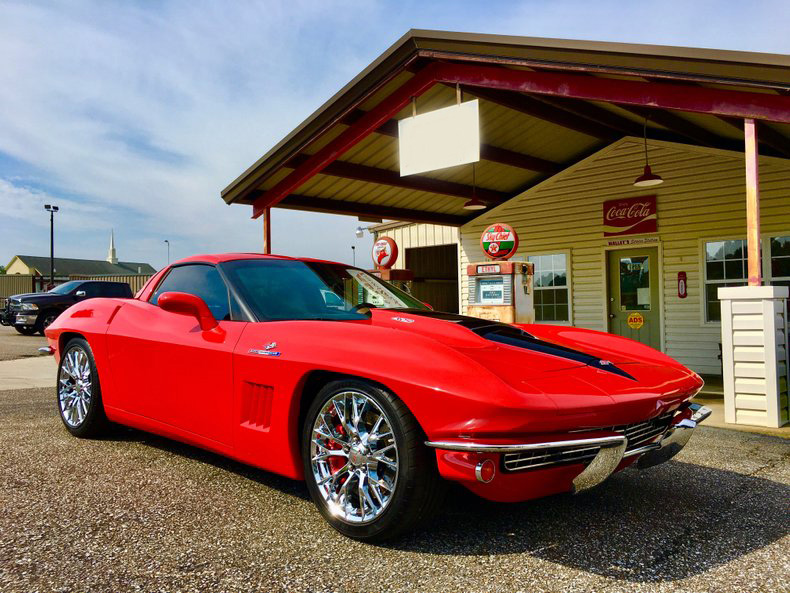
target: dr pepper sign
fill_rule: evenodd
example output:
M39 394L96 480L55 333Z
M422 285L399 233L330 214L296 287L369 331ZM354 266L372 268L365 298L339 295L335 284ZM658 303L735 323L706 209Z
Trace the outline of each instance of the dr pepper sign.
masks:
M398 256L398 248L396 243L391 237L382 237L375 242L372 249L372 256L374 264L377 269L390 269L395 263Z
M481 247L486 256L495 260L506 260L514 255L518 247L519 242L517 233L510 225L503 223L495 223L488 226L483 232L481 238Z

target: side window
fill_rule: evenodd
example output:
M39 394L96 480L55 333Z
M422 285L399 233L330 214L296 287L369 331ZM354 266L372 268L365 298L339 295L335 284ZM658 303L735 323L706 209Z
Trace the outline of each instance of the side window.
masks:
M215 267L203 264L192 264L173 268L167 275L157 288L150 300L151 304L156 304L160 295L165 292L182 292L192 294L201 298L209 308L217 320L230 320L229 297L227 287Z
M104 295L101 290L98 282L88 282L80 285L77 289L77 291L85 291L85 299L99 297Z

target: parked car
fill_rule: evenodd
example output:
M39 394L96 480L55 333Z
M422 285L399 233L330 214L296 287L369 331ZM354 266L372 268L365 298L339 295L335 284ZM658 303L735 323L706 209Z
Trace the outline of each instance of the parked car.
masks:
M132 298L132 292L128 283L104 281L83 281L78 280L67 282L58 286L47 292L12 295L6 300L5 307L0 313L0 324L14 327L20 333L24 335L32 335L36 333L44 334L44 330L66 309L76 303L88 299L99 297Z
M711 412L690 401L703 385L701 377L660 352L619 336L566 326L510 325L431 310L413 297L352 266L316 260L246 254L200 255L175 263L154 276L135 299L94 299L76 305L46 329L49 347L59 360L57 398L61 419L70 433L79 437L95 436L113 422L177 439L307 483L312 498L325 519L342 534L362 540L380 541L424 524L438 508L446 480L459 482L479 496L496 501L522 501L561 492L588 490L633 463L643 469L668 460L686 444L696 424Z

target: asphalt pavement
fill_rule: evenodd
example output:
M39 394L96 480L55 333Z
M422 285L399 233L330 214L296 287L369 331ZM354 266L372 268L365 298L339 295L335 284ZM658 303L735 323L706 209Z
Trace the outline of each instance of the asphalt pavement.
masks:
M194 448L136 431L124 430L105 440L82 440L70 437L57 417L53 389L0 390L0 590L4 592L259 591L362 592L385 591L455 592L628 591L786 591L790 576L790 440L712 428L700 428L677 460L644 472L628 469L594 490L578 496L564 495L516 505L485 503L457 487L440 514L426 529L381 547L349 541L329 528L314 509L303 485Z

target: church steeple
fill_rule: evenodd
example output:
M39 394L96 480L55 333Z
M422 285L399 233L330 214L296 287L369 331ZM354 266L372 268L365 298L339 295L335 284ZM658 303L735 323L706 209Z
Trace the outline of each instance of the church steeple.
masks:
M111 232L111 236L110 241L107 258L107 261L112 264L118 264L118 260L115 247L114 240L114 228Z

